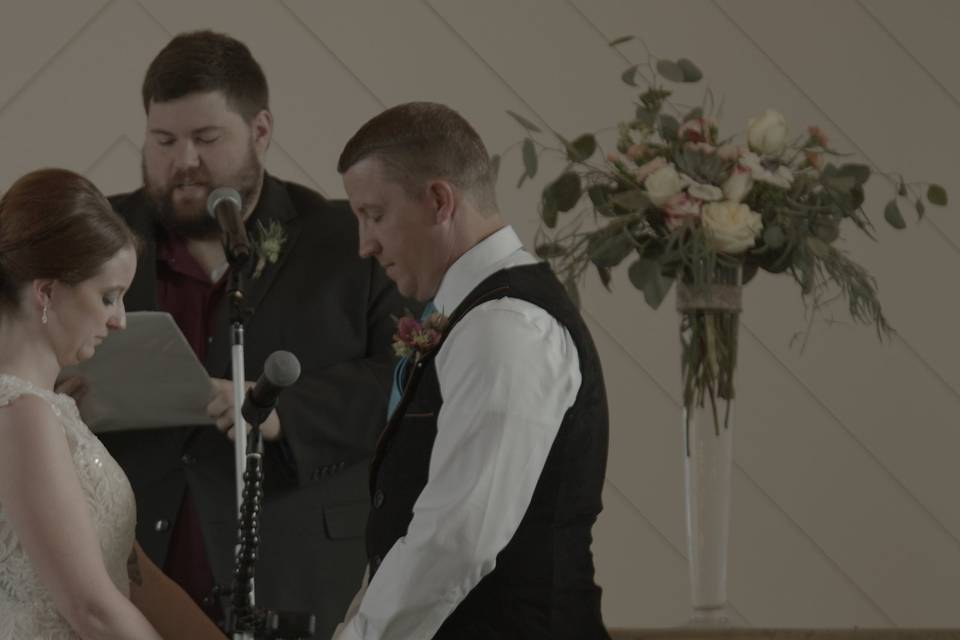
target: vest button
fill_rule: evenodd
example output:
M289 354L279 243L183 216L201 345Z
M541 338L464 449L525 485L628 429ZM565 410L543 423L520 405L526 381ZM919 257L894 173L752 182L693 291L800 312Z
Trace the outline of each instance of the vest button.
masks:
M169 528L169 521L165 519L159 519L154 523L154 528L156 532L166 532Z
M378 489L374 494L373 503L373 508L379 509L382 505L384 501L385 497L382 491Z

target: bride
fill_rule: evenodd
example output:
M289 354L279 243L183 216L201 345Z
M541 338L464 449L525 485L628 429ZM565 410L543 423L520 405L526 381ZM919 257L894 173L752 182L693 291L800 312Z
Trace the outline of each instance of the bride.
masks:
M224 638L181 590L140 554L134 540L136 512L132 490L123 472L80 418L73 398L53 391L61 368L91 357L102 340L125 325L123 296L136 270L136 239L90 181L67 170L45 169L21 177L0 200L0 640Z

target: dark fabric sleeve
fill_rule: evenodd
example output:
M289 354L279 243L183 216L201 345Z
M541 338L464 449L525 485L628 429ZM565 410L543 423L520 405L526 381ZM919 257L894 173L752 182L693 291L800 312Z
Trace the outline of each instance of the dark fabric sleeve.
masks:
M283 432L283 439L269 448L268 455L276 462L284 464L287 474L294 474L298 483L302 484L314 481L354 463L370 458L380 432L386 423L386 411L395 360L391 345L395 324L394 317L401 315L406 308L418 313L417 304L401 296L376 261L370 260L370 273L366 315L366 357L335 364L311 376L306 376L282 395L277 406Z

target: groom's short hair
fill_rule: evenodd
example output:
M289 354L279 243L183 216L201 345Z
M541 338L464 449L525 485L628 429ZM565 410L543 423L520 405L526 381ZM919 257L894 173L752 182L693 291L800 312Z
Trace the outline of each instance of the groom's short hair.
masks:
M428 102L412 102L395 106L384 111L364 124L347 143L339 159L337 169L341 175L366 157L375 157L382 162L390 177L398 182L413 197L421 196L423 187L429 180L440 179L448 181L470 198L479 211L487 213L496 211L495 168L481 138L470 124L458 113L445 105Z

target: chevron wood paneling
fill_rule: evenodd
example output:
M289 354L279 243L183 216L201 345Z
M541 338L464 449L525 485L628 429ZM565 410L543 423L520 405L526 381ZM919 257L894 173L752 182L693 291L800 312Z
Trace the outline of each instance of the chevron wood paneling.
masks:
M775 107L799 128L818 123L839 148L858 153L871 165L946 185L954 201L899 233L887 227L880 216L891 189L879 180L867 191L878 242L850 236L845 248L877 276L885 308L899 335L882 345L869 328L852 326L840 304L828 305L828 321L816 322L803 349L790 340L808 325L795 286L763 274L746 289L738 389L729 592L739 623L752 626L835 627L960 626L960 508L953 493L960 479L952 454L960 448L960 343L953 336L960 314L952 276L960 266L960 191L953 150L960 146L960 77L955 68L960 48L953 37L960 9L954 0L813 0L809 2L738 0L310 0L85 0L70 3L5 1L0 30L0 189L31 168L56 164L85 172L108 193L138 187L144 119L138 91L147 63L173 33L200 28L224 30L247 42L267 73L276 125L268 169L338 198L344 192L334 164L344 143L361 123L386 106L412 100L436 100L452 105L474 123L494 153L505 151L498 194L502 210L526 241L533 238L537 196L553 165L546 161L540 178L517 190L520 168L515 145L524 133L505 113L508 108L568 136L607 128L629 115L634 91L618 80L621 69L648 56L639 41L611 50L611 38L634 33L655 56L692 58L705 71L705 82L722 104L722 131L736 134L760 109ZM672 626L685 621L687 601L677 325L672 298L652 312L619 271L608 294L591 276L583 293L584 313L602 355L611 409L611 445L604 511L596 528L594 550L610 626ZM699 104L704 87L678 88L678 101Z

